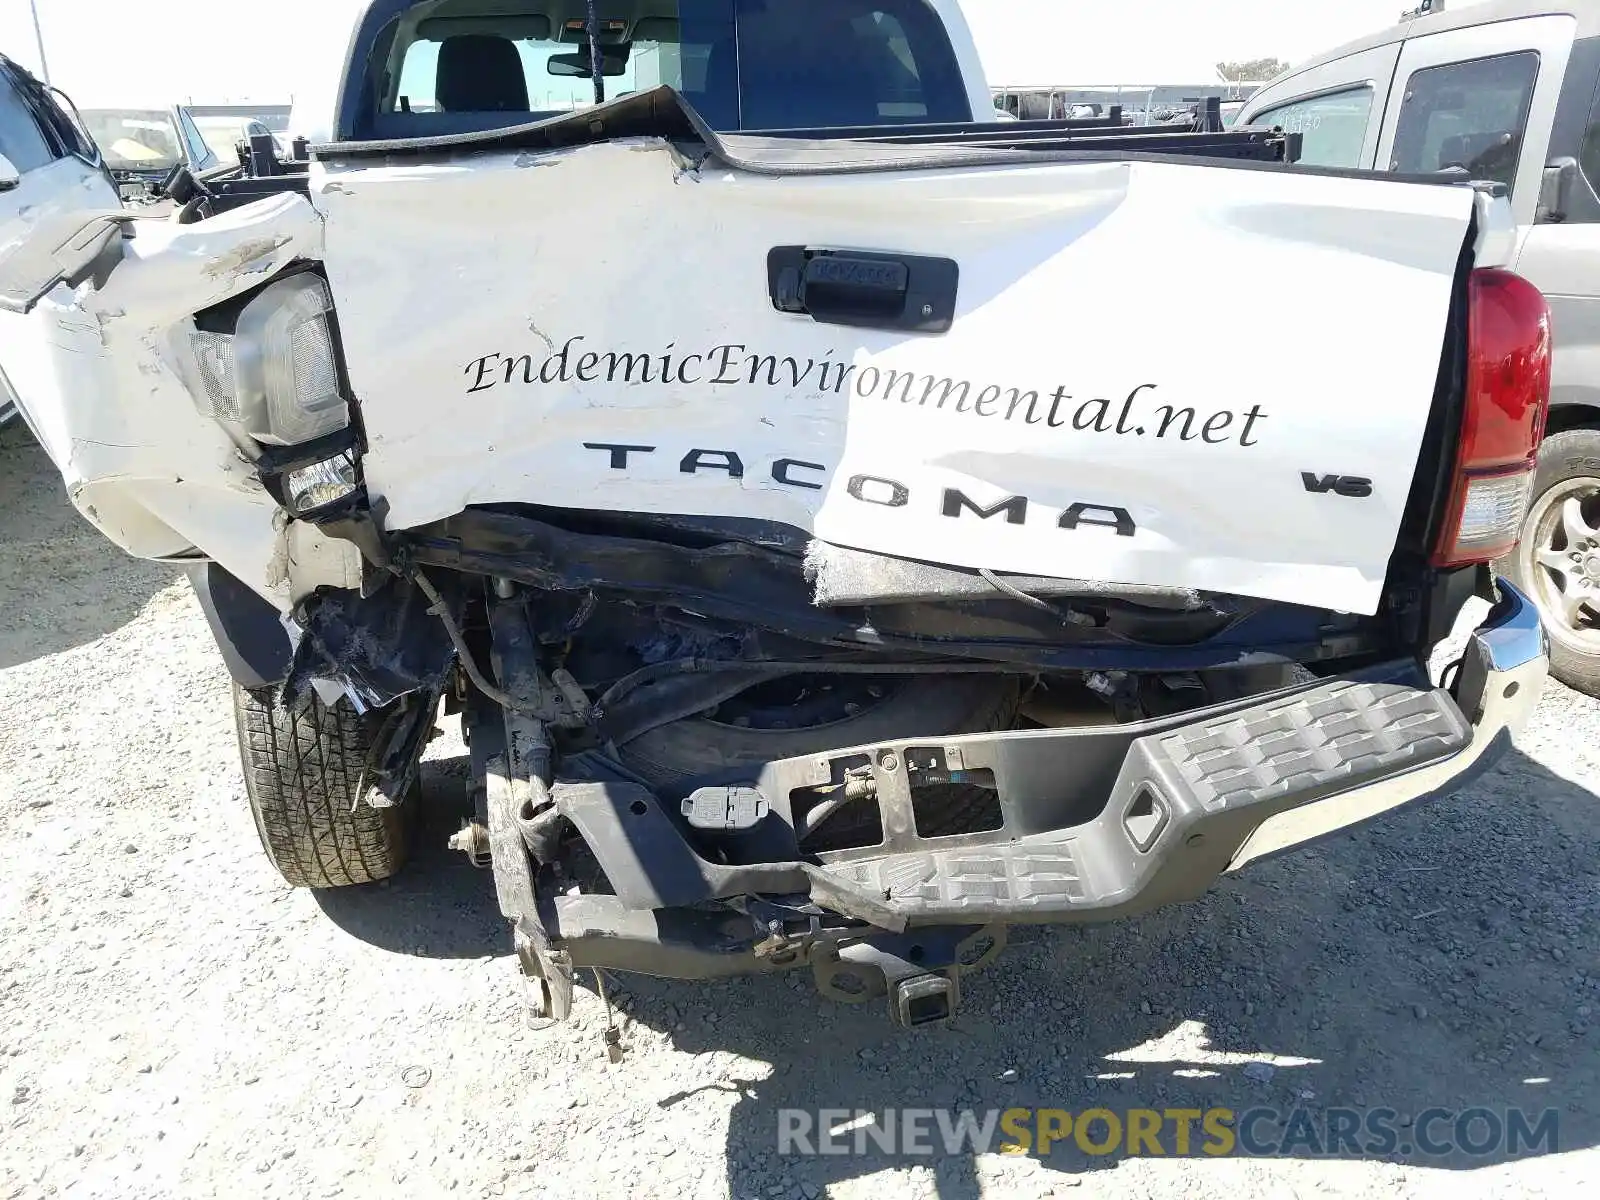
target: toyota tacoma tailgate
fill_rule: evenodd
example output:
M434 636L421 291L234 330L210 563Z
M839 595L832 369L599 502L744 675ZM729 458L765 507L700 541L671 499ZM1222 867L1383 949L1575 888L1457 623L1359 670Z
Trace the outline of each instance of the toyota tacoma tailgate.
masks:
M867 171L840 145L833 173L785 165L782 151L742 147L752 162L692 161L669 141L633 139L574 149L387 161L336 157L314 172L310 201L325 219L325 255L353 389L366 398L366 479L401 529L435 521L475 505L518 502L607 511L731 515L787 523L841 546L970 569L1204 589L1361 613L1376 611L1428 425L1458 270L1474 239L1474 190L1181 161L1017 161L953 168L918 166L918 151L881 155ZM1248 306L1266 315L1243 335L1218 318Z

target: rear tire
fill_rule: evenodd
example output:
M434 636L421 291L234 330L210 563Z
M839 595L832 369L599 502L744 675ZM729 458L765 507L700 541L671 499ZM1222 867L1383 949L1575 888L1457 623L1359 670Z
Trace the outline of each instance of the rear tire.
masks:
M295 887L332 888L370 883L394 876L406 859L412 804L382 810L371 808L362 797L364 767L382 723L383 713L357 714L348 703L329 708L315 698L304 712L292 713L275 700L271 689L251 690L234 684L234 707L246 789L263 850L285 881Z

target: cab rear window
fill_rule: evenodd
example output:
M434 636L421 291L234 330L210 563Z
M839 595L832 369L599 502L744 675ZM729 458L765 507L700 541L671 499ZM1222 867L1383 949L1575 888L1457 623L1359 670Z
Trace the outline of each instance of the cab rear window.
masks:
M725 131L961 121L973 119L958 63L942 23L926 0L607 0L600 8L604 92L608 99L665 85L678 89L713 128ZM377 0L356 42L367 66L357 93L346 96L342 136L356 138L429 136L503 127L567 113L594 103L590 45L583 0Z

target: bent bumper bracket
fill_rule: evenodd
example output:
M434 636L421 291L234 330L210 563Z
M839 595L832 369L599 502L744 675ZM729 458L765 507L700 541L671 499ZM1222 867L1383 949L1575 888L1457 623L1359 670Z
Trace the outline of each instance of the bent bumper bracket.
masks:
M551 797L588 843L615 889L615 896L539 896L537 959L569 977L573 967L615 968L679 978L711 978L810 966L823 993L848 1000L889 992L898 1018L909 1025L943 1018L959 1000L959 975L980 965L954 947L962 938L991 940L1009 924L1105 922L1200 896L1219 876L1422 799L1452 792L1492 765L1536 707L1547 671L1546 643L1533 606L1512 587L1503 584L1501 601L1469 641L1451 689L1434 688L1415 662L1405 661L1269 697L1132 726L985 734L932 740L968 771L991 771L1004 817L998 830L934 839L919 837L908 791L879 787L885 844L805 858L794 851L790 789L815 785L838 756L866 757L877 769L927 747L900 741L767 765L753 782L768 798L782 849L760 861L710 861L695 849L671 806L634 784L558 784ZM764 895L833 915L836 924L781 961L761 956L745 898ZM1090 794L1097 808L1088 820L1075 805ZM501 894L509 916L526 901Z

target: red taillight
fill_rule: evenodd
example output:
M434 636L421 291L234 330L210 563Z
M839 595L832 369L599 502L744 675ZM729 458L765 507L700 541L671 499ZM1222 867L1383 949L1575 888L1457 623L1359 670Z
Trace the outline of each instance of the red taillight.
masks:
M1466 400L1448 518L1433 557L1435 566L1452 567L1489 562L1509 552L1516 544L1526 512L1539 445L1543 437L1550 390L1551 342L1549 308L1543 296L1531 283L1505 270L1483 269L1470 276Z

